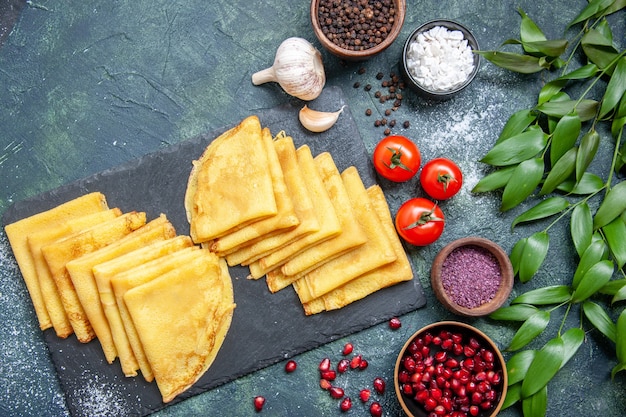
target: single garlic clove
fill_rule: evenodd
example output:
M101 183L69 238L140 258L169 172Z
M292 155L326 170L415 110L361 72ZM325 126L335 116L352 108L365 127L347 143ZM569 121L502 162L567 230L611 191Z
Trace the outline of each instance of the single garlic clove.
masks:
M299 119L302 125L308 130L316 133L323 132L331 128L336 122L339 116L343 111L345 105L341 107L338 111L332 112L328 112L313 110L306 105L299 111Z

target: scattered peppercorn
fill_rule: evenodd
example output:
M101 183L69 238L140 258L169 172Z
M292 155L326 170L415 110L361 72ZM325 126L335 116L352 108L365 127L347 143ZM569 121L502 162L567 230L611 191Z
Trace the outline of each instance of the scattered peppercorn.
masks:
M390 128L386 128L384 131L384 135L387 136L391 134L391 130Z
M404 121L403 126L405 129L410 127L410 123L407 119L407 121Z
M372 87L371 84L367 84L364 88L365 91L370 91Z
M360 81L359 83L358 81L354 83L353 86L355 88L359 88L360 86Z
M362 74L361 75L365 73L366 72L366 68L365 67L361 67L360 69L359 67L358 74Z
M366 116L371 116L372 112L372 110L368 108L365 112Z
M391 111L392 110L388 109L385 111L385 115L387 116L391 115Z
M378 72L376 76L376 79L381 80L384 76L385 75L381 72Z

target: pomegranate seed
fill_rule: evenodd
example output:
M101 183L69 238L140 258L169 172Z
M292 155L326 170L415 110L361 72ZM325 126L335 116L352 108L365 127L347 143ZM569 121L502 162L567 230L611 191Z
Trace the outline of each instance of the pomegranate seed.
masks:
M350 362L350 367L353 369L359 368L360 364L362 360L362 356L361 355L357 355L353 357Z
M427 332L424 336L424 345L428 345L432 342L432 338L433 338L432 334L428 333Z
M320 379L320 387L324 390L329 390L332 386L331 382L325 379Z
M450 358L445 362L445 366L449 369L457 368L459 364L457 360L453 358Z
M408 384L403 384L402 387L402 391L404 395L410 396L412 395L414 391L412 385Z
M253 401L255 409L258 412L262 411L263 407L265 403L265 398L262 396L256 396Z
M335 386L332 386L329 390L329 392L332 398L339 399L343 397L344 396L344 392L343 388Z
M369 364L367 360L363 359L361 359L361 361L359 363L359 369L361 370L365 370L368 366Z
M377 402L373 402L370 406L370 414L374 417L381 417L383 413L383 409L380 403Z
M389 326L391 329L396 330L400 328L401 326L401 322L399 318L397 317L392 317L389 322Z
M433 411L436 406L438 405L437 400L431 397L430 397L425 400L424 404L423 404L426 411Z
M492 405L491 401L484 401L480 404L480 408L484 410L487 410L491 408L492 406Z
M384 379L378 377L374 379L373 384L374 389L380 394L383 394L385 390L386 385Z
M343 348L342 353L344 355L348 355L353 352L353 344L351 343L346 343Z
M288 373L294 372L295 371L297 367L297 363L293 360L289 360L285 365L285 371Z
M445 350L450 350L453 348L454 344L455 343L451 340L453 339L444 339L441 344L441 348Z
M352 406L352 402L350 398L348 397L346 397L341 401L340 406L340 410L343 412L347 412Z
M445 362L447 358L447 353L444 351L440 351L436 353L434 357L435 361L440 362Z
M339 373L343 373L347 371L350 365L350 361L347 359L344 359L340 360L337 366L337 370Z
M438 346L441 345L442 341L441 337L439 336L435 336L432 338L432 342L433 344Z
M482 350L481 353L481 355L484 361L488 363L490 363L494 361L494 353L489 350Z
M452 339L454 343L458 344L461 343L463 338L461 334L459 333L453 333L451 336Z
M408 356L404 358L403 363L404 368L410 373L412 373L415 369L416 364L414 359L412 357Z
M323 358L319 365L319 369L321 372L328 371L331 367L331 363L329 358Z
M370 399L371 393L369 389L361 389L359 395L359 397L362 402L366 402Z
M432 398L437 401L441 399L442 397L442 391L438 388L432 388L429 393L431 398Z
M329 381L332 381L336 379L336 372L333 370L329 370L321 372L321 378Z
M442 416L446 414L446 411L443 405L437 405L434 409L433 411L435 415L440 416Z
M474 417L479 415L480 411L479 407L475 405L473 405L469 407L469 414Z

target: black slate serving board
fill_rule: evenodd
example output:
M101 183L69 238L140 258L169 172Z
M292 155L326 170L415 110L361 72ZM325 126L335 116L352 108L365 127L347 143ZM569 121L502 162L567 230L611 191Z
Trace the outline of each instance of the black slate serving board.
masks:
M230 271L234 287L236 307L231 327L214 364L194 386L174 400L173 404L265 367L392 318L425 306L425 297L418 278L383 290L339 310L326 312L309 317L305 316L297 296L291 287L272 295L267 289L264 279L247 280L247 267L232 267ZM149 220L164 212L180 234L189 234L189 228L185 215L183 199L192 161L198 158L211 140L231 126L227 126L143 157L12 205L2 217L5 225L89 192L100 191L106 195L110 207L118 207L124 211L146 211ZM58 338L50 328L44 332L46 341L71 413L75 416L105 415L110 416L144 416L165 407L155 382L147 384L141 375L132 378L124 377L118 362L108 365L97 340L83 345L72 336L65 340ZM254 112L259 116L262 126L269 126L273 135L283 130L294 138L296 145L309 144L314 155L329 150L340 171L352 165L357 167L366 186L376 183L375 173L348 107L333 128L321 134L311 133L302 128L296 116L303 103L293 102L280 107ZM319 98L308 104L311 108L334 111L346 103L339 87L327 87Z

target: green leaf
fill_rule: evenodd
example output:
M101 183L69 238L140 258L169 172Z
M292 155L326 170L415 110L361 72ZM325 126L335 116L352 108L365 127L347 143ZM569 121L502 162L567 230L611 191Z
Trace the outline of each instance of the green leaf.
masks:
M544 163L541 158L533 158L521 162L515 169L511 177L504 188L500 210L506 211L518 205L534 192L541 181L543 175Z
M565 192L569 194L584 195L592 194L601 190L605 185L603 180L598 176L589 172L585 172L580 180L577 182L573 180L564 182L557 187L558 190Z
M582 305L584 314L591 324L605 336L609 339L614 342L616 341L616 326L602 307L596 303L589 301L585 301Z
M603 240L596 240L589 244L581 256L572 280L572 288L577 288L585 275L591 268L606 257L606 253L607 247Z
M520 8L518 8L518 12L521 16L520 29L520 39L524 42L542 41L547 39L544 33L532 19Z
M614 296L611 301L613 304L626 299L626 286L622 286L621 288L614 293ZM603 287L603 288L599 291L603 293L607 290L607 286L613 281L611 281ZM616 280L619 281L623 281L621 280Z
M547 410L547 386L544 386L542 389L530 397L522 399L522 410L524 417L545 417Z
M563 197L555 196L546 199L540 202L525 212L516 217L512 223L512 228L514 228L517 224L542 219L551 216L560 212L567 208L569 206L569 202L565 199Z
M522 238L517 241L513 247L509 256L513 269L514 276L515 274L516 276L519 272L520 265L522 261L523 257L523 252L528 238Z
M575 170L578 148L576 147L572 147L561 156L549 172L540 191L539 195L545 195L550 193L556 189L556 187L571 177Z
M496 142L497 143L512 137L521 133L533 123L536 119L536 113L535 113L528 109L524 109L514 113L514 114L510 116L502 130Z
M599 291L605 284L609 282L614 271L614 265L612 261L606 260L602 260L592 266L583 276L572 295L572 302L577 303L585 300Z
M531 290L518 296L513 301L512 299L511 304L520 304L543 305L558 304L569 301L571 298L571 288L566 285L552 285Z
M525 346L545 330L550 320L550 314L548 311L540 310L531 316L522 324L513 337L509 345L506 349L508 351L515 351L520 349Z
M622 218L623 217L618 217L610 223L604 226L602 229L604 236L614 259L619 270L626 264L626 224Z
M569 23L568 27L569 27L593 17L610 6L616 0L591 0L588 4L579 14L576 18Z
M492 319L504 321L524 321L528 319L531 315L538 311L538 308L534 306L526 304L517 304L499 308L488 316Z
M603 15L604 16L608 16L608 15L616 12L624 8L626 8L626 0L615 0L611 6L604 10Z
M526 376L528 369L534 358L537 352L536 350L523 350L510 357L506 364L508 379L508 385L510 386L522 381Z
M525 74L530 74L538 72L544 69L540 62L539 58L527 55L501 51L474 51L474 53L481 55L486 59L495 65L508 70Z
M518 384L509 385L505 399L502 405L501 410L505 410L515 404L521 400L521 383L516 383Z
M626 286L626 278L622 278L624 279L620 279L612 280L604 286L598 291L602 294L615 296L613 295L615 295Z
M610 76L612 72L612 66L619 53L613 46L612 39L597 29L592 28L587 30L581 39L581 46L589 61L593 63L603 70Z
M620 363L626 363L626 309L619 314L616 325L616 354L617 358Z
M575 327L568 330L560 336L563 342L564 348L564 355L563 360L561 364L561 369L573 357L580 347L584 341L585 337L585 332L580 328Z
M581 121L579 116L575 113L569 113L561 118L558 122L552 135L552 139L550 151L550 161L553 166L568 150L574 146L581 130Z
M621 371L626 370L626 363L619 363L612 369L611 374L611 378L613 379L617 373Z
M626 92L626 55L619 59L619 60L607 85L600 109L599 118L603 118L604 117L615 108Z
M591 78L599 72L598 68L593 64L588 64L586 65L559 77L545 84L541 89L538 100L538 104L542 104L553 99L554 96L560 92L562 88L566 86L569 80L585 80Z
M576 174L576 180L580 181L589 165L595 156L600 142L600 136L594 128L581 137L580 146L576 158L576 166L575 170Z
M591 243L593 230L593 221L590 209L587 203L584 202L577 205L572 211L570 219L570 232L574 246L580 258L586 249Z
M493 191L504 187L509 180L516 166L508 166L496 170L487 175L480 180L477 183L472 190L473 193L480 193Z
M575 111L582 122L583 121L587 121L593 119L595 116L597 108L599 103L597 101L589 99L579 100L551 101L538 105L535 109L549 116L560 118Z
M525 378L522 383L522 398L528 398L540 390L553 378L560 368L563 361L564 353L564 345L561 337L556 337L547 342L542 349L538 351L529 367Z
M540 63L545 68L549 68L548 60L545 59L546 57L553 58L559 57L567 48L569 42L565 39L544 40L532 41L525 41L510 39L504 43L505 45L514 44L520 44L526 53L540 58ZM542 58L544 58L545 66L541 60Z
M481 162L495 166L504 166L517 164L523 161L533 157L543 150L547 143L547 135L539 128L531 128L526 131L509 138L493 146L489 152L481 159Z
M545 259L549 246L549 235L545 232L536 232L528 237L525 243L521 258L520 259L518 276L521 282L528 282L537 272Z
M626 209L626 181L619 182L609 190L594 216L594 229L598 229L608 224L623 213Z

